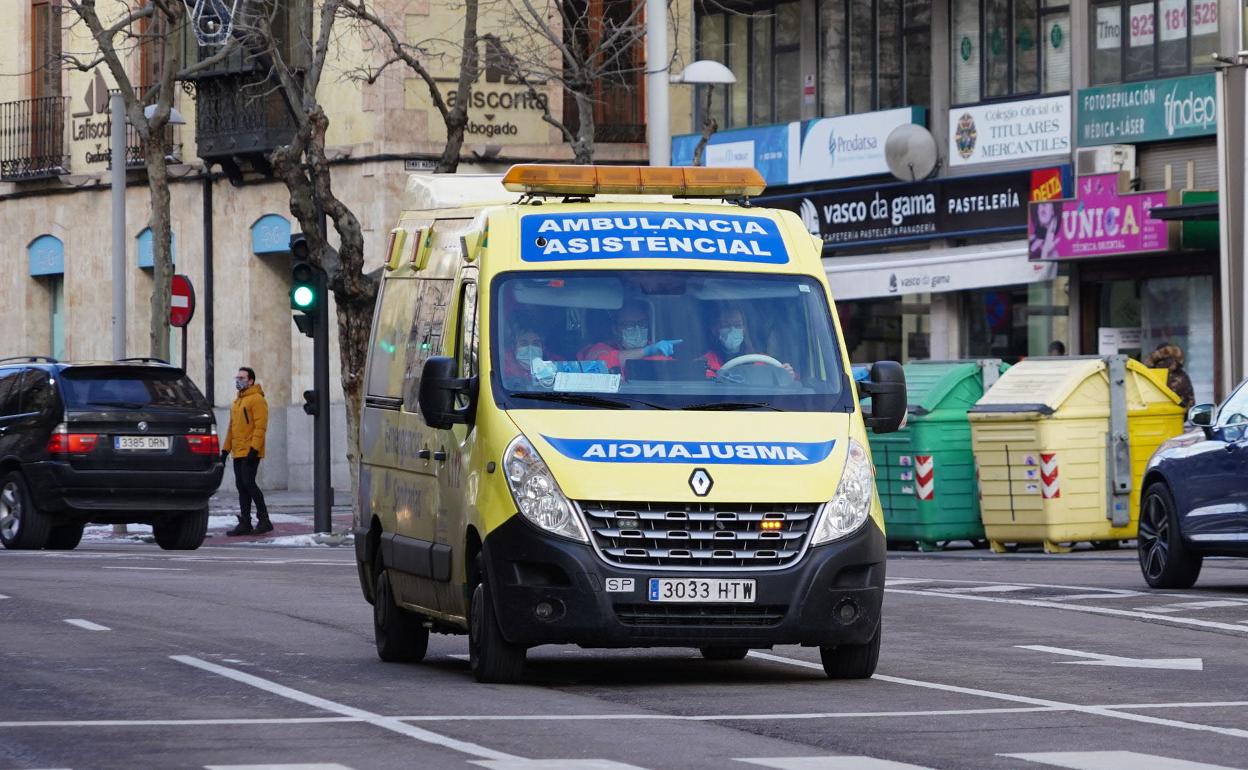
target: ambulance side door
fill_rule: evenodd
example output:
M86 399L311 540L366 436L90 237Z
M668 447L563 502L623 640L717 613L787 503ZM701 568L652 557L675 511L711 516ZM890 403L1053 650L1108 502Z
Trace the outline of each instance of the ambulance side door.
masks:
M471 426L457 424L453 428L437 431L435 453L440 498L436 516L435 565L439 577L446 575L439 587L439 595L447 612L465 614L463 587L450 583L454 552L463 539L472 506L475 502L475 483L470 472L476 433ZM457 377L467 379L478 376L480 369L479 358L478 268L469 265L462 270L456 288L453 354L457 363ZM456 398L456 408L466 408L469 402L466 394Z

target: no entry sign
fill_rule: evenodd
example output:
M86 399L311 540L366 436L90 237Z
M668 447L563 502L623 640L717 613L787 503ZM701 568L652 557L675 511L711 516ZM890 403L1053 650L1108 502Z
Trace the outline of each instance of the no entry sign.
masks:
M195 307L195 295L192 283L188 277L180 274L172 276L170 314L169 318L171 326L185 328L193 318Z

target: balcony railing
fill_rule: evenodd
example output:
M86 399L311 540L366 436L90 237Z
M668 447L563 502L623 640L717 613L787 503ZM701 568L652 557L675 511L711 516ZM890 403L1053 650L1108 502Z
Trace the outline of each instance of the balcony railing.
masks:
M127 123L126 146L126 167L130 169L141 168L145 165L145 159L141 139L137 130L131 125ZM176 143L175 128L172 124L167 124L163 130L167 162L180 162L181 154L181 145ZM137 90L139 94L147 94L150 89L146 86L140 86ZM109 95L119 93L117 89L111 89ZM154 96L146 101L153 102ZM108 167L111 168L111 157Z
M0 103L0 181L18 181L54 177L68 172L69 166L66 137L68 97L42 97L37 98Z
M196 101L196 141L199 155L204 159L229 165L245 158L257 165L264 165L263 157L277 147L289 142L295 131L294 123L278 91L261 72L236 72L202 75L195 79Z

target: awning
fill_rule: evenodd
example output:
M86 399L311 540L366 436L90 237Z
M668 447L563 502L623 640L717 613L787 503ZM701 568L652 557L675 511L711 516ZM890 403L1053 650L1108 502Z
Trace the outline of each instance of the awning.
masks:
M1025 239L987 245L864 256L824 258L824 265L834 298L838 300L888 297L919 293L936 293L1034 283L1053 279L1057 273L1056 262L1030 262Z
M1219 204L1216 200L1212 202L1191 203L1154 207L1148 212L1153 219L1166 220L1203 221L1219 221Z

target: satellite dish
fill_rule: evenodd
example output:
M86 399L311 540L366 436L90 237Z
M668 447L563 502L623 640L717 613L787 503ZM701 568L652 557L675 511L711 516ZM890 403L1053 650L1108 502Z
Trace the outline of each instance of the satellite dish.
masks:
M938 161L937 146L932 134L924 127L918 124L908 123L899 126L890 132L885 143L885 159L890 172L896 177L904 181L916 181L928 178L935 171Z

